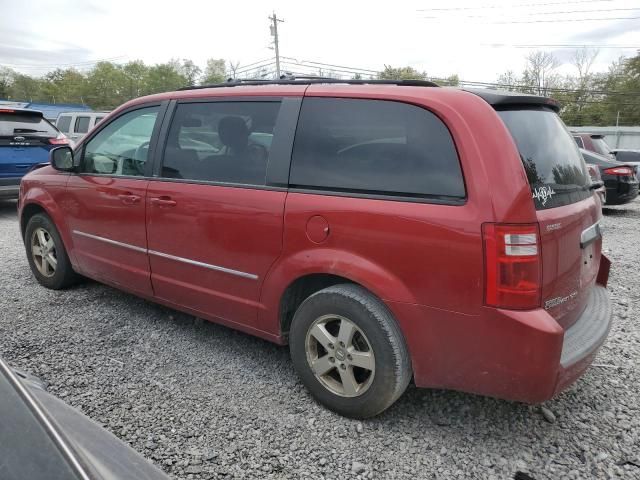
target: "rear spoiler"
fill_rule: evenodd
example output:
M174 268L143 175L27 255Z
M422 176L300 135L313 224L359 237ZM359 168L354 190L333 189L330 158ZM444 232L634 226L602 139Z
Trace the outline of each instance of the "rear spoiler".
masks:
M551 109L557 113L560 109L559 102L551 98L536 95L532 95L514 92L499 90L472 88L464 88L463 90L478 96L494 107L513 107L520 106L524 107L531 106L543 106Z

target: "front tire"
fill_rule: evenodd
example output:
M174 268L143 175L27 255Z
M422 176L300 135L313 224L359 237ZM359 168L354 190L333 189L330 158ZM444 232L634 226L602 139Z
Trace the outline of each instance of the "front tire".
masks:
M354 418L367 418L377 415L393 404L405 390L412 376L409 354L400 328L384 303L360 286L352 284L342 284L326 288L308 297L297 310L292 321L289 339L291 356L295 368L307 388L316 399L328 408L344 416Z
M32 272L38 283L50 289L58 290L66 288L76 282L78 278L72 267L63 243L57 229L47 214L39 213L30 218L26 227L24 239L28 261Z

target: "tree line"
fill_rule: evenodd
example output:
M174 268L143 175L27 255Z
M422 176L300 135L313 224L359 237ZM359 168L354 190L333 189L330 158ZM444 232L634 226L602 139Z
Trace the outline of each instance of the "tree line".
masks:
M594 72L592 69L598 54L597 50L583 49L576 51L572 59L573 73L561 75L558 71L561 63L552 53L539 51L528 54L523 72L506 71L492 83L461 81L457 75L441 78L434 78L411 67L387 66L373 78L386 79L415 79L432 80L443 86L475 86L502 89L552 97L560 101L562 106L561 115L565 123L573 126L590 125L640 125L640 53L632 57L619 59L612 63L606 72ZM56 69L40 77L30 76L0 65L0 99L54 103L78 103L87 105L97 110L110 110L132 98L172 90L190 85L219 83L234 77L239 65L211 57L203 70L190 59L173 59L166 63L150 65L138 60L120 64L105 61L84 72L72 68ZM266 69L254 71L250 77L261 78L268 74ZM363 79L362 75L354 72L353 79Z
M0 66L0 99L8 99L18 101L56 103L75 103L87 105L97 110L109 110L129 100L140 96L172 90L199 83L218 83L226 80L226 62L221 59L208 59L204 71L189 59L178 60L173 59L167 63L148 65L141 61L132 61L125 64L118 64L106 61L99 62L91 69L85 72L72 68L56 69L40 77L31 76Z

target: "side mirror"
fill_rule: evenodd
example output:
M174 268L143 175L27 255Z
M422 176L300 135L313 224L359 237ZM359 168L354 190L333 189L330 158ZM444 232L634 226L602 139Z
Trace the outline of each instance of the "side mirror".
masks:
M75 170L74 160L74 156L73 151L70 147L66 146L63 146L52 149L49 154L50 163L56 170L69 172Z

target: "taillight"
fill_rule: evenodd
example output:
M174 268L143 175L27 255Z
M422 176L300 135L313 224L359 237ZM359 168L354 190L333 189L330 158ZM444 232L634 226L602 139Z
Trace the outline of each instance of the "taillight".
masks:
M631 168L627 167L612 167L604 170L603 172L610 175L625 176L629 176L633 174L633 170Z
M485 255L485 303L490 306L508 309L531 309L539 307L541 303L541 288L542 272L539 229L537 224L496 224L486 223L482 227Z

